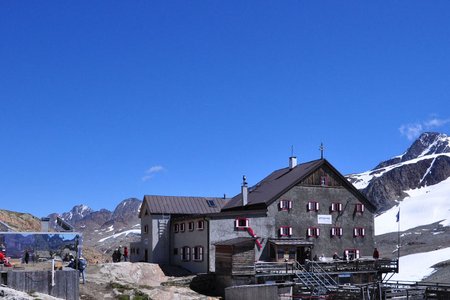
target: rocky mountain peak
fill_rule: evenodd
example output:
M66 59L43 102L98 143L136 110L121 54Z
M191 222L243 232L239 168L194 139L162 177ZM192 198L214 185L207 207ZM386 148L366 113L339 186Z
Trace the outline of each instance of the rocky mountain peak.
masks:
M73 224L81 220L92 212L92 209L85 205L81 204L75 206L68 212L63 213L61 218Z
M406 151L405 153L383 162L376 166L374 169L378 169L393 165L399 163L407 161L425 156L435 154L450 153L450 137L446 134L434 132L425 132L420 135Z

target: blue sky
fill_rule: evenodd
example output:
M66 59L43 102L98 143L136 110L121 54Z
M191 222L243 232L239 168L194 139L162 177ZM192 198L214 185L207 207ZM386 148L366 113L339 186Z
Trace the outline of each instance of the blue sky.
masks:
M420 132L431 130L450 133L450 1L444 1L157 1L3 1L0 5L0 182L2 208L44 216L52 212L62 212L81 202L95 209L113 209L122 200L129 197L142 198L144 194L211 196L232 196L239 192L242 175L246 175L251 185L276 169L287 166L292 146L300 162L320 158L319 145L325 143L325 157L344 174L369 170L381 161L402 153Z

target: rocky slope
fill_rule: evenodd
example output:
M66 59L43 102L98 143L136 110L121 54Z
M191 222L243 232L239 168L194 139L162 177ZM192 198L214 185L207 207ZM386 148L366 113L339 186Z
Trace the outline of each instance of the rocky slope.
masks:
M11 229L8 231L40 231L41 227L40 219L30 214L24 213L15 212L6 210L0 210L0 221L4 224L0 224L0 227L5 227L0 230L6 230Z
M96 211L85 205L78 205L73 207L69 212L65 212L59 215L63 220L73 226L75 231L82 233L83 239L84 255L92 262L104 262L110 259L113 250L121 245L127 245L131 242L139 240L140 228L140 221L138 217L141 201L135 198L130 198L122 201L117 205L114 211L103 209ZM57 229L56 218L58 214L54 213L49 215L51 224L56 231Z
M401 200L406 196L405 191L426 186L434 185L450 177L450 138L445 134L429 132L421 135L403 154L382 162L373 169L369 171L358 174L352 174L346 177L371 200L378 208L378 212L383 212L395 205L397 201Z

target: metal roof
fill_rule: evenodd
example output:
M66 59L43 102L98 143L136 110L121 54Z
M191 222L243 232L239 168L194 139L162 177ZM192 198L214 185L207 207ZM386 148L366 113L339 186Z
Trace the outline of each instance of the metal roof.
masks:
M325 165L333 171L341 180L344 186L348 189L362 202L367 205L370 210L375 211L375 206L360 192L341 174L325 159L320 159L300 164L291 169L289 167L277 170L273 172L254 186L249 189L247 206L251 206L261 204L270 205L270 203L311 174L314 171L321 166ZM244 208L242 205L242 193L239 193L226 203L222 210L225 210L237 208Z
M225 204L228 199L221 198L205 197L174 196L145 195L143 200L147 205L149 209L149 213L156 214L202 214L215 213L220 212L221 209ZM216 205L214 206L210 205L212 200Z
M301 164L291 169L289 167L277 170L273 172L253 187L249 188L248 201L248 205L253 205L262 203L266 204L282 192L288 188L294 183L299 181L321 164L323 160L317 160ZM242 194L240 193L234 197L225 205L223 209L228 209L242 206Z

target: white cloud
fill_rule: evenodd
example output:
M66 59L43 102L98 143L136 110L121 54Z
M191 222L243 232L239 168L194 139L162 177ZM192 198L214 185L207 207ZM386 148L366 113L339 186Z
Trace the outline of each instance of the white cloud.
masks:
M156 173L158 173L162 172L166 170L163 166L159 165L158 165L150 167L148 170L145 171L146 176L145 174L142 178L142 181L147 181L151 179L155 176Z
M419 135L425 131L432 130L443 126L450 122L450 119L440 119L436 117L434 117L422 122L421 122L406 124L400 126L399 130L401 134L402 135L406 136L408 140L412 140L416 139Z

